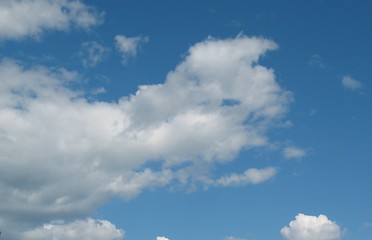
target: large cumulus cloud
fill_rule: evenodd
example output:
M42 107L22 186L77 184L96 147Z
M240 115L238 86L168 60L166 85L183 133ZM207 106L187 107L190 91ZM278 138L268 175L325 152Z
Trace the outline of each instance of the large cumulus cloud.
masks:
M282 89L276 81L272 70L258 64L259 58L268 51L277 48L274 42L264 39L239 36L232 39L221 40L210 38L191 47L185 59L168 75L163 83L140 86L137 92L113 102L90 101L86 98L83 91L74 90L70 85L79 74L63 69L50 69L40 66L26 67L14 60L4 59L0 62L0 172L0 224L10 230L28 231L32 228L38 229L41 224L61 219L72 221L77 218L84 218L113 194L132 199L144 189L175 184L187 186L195 183L210 186L223 186L264 182L276 173L273 167L248 170L241 174L230 173L224 177L213 178L209 166L231 161L243 149L265 146L269 141L265 132L287 112L291 98L290 93ZM156 168L149 167L148 162L155 162Z

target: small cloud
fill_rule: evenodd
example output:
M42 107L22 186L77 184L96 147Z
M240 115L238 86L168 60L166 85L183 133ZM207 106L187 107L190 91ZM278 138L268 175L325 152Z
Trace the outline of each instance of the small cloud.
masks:
M362 86L361 82L358 81L347 75L342 77L342 83L345 88L352 90L357 90L362 88Z
M82 59L82 64L86 67L92 67L96 66L99 62L103 61L107 56L110 50L110 49L105 47L94 41L90 42L86 42L82 43L81 48L82 48L79 54Z
M314 54L314 56L313 54L308 62L309 65L313 67L317 67L321 69L324 69L325 67L325 65L320 55L316 54Z
M250 184L258 184L268 180L274 176L277 172L278 171L274 168L272 167L268 167L263 169L258 169L254 168L248 169L243 173L242 174L238 174L234 173L230 175L222 177L216 180L217 185L226 187L227 186L234 186Z
M163 236L159 236L155 238L157 239L155 240L171 240Z
M223 239L225 240L242 240L244 239L232 236L228 236Z
M291 221L288 226L283 227L280 231L283 237L287 240L339 240L343 237L343 232L340 227L340 226L330 220L324 215L314 216L310 216L299 213L295 218L295 220Z
M297 147L292 146L290 147L286 147L283 151L284 157L287 159L298 159L303 157L306 156L306 151L302 149Z
M140 44L145 43L149 41L149 37L139 37L141 36L133 37L127 37L123 35L116 35L115 38L116 46L119 51L122 55L122 63L125 65L128 61L129 58L136 57L138 49L140 48Z

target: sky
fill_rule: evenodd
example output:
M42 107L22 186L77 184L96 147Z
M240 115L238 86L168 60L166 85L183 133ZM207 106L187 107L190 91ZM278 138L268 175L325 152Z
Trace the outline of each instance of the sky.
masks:
M284 0L214 0L184 1L156 0L0 0L0 239L11 240L99 240L191 240L372 240L372 113L371 86L372 40L372 2L365 0L320 0L306 1Z

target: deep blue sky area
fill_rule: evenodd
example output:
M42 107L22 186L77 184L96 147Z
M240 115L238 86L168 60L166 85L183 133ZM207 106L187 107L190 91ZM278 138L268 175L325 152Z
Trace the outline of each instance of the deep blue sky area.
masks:
M0 162L4 167L0 174L0 202L6 203L0 209L0 229L9 240L26 239L76 239L75 235L83 225L101 239L152 240L310 240L372 240L372 16L372 0L316 0L312 1L276 0L203 0L199 1L141 0L70 0L10 1L0 0L0 96ZM260 109L271 110L272 114L262 114ZM83 231L85 239L96 239ZM15 231L15 226L22 226L22 232ZM71 228L71 236L64 235Z

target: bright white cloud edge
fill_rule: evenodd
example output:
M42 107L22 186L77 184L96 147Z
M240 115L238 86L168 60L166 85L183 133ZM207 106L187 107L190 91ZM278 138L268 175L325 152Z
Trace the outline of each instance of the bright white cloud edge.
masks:
M339 240L343 237L343 232L338 224L328 219L326 215L312 216L299 213L295 218L295 220L291 221L288 226L282 227L281 232L282 236L287 240Z
M163 84L140 86L137 93L114 102L90 102L81 93L70 89L68 85L78 74L63 69L53 70L39 66L26 68L12 60L2 60L0 64L0 145L1 157L0 182L2 186L0 190L1 212L0 224L10 231L28 230L50 221L67 218L74 219L85 217L114 194L130 199L145 189L176 184L186 187L193 184L209 185L214 182L222 186L261 183L275 174L274 168L247 170L244 174L231 173L221 178L209 178L209 167L232 161L240 150L265 146L268 142L265 132L283 118L291 101L291 94L280 87L276 81L273 71L258 64L259 57L267 51L277 48L274 42L260 38L250 38L242 35L235 38L222 40L210 38L190 48L188 56L169 74ZM145 166L150 160L159 163L160 169L156 170Z

